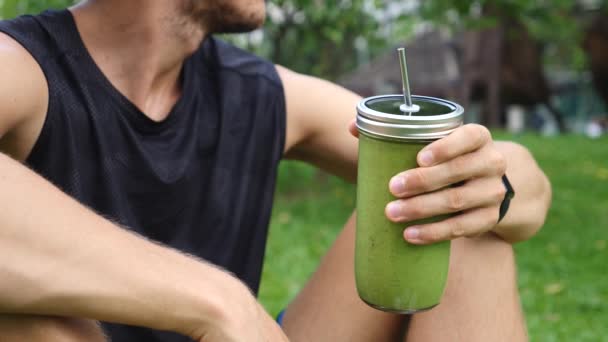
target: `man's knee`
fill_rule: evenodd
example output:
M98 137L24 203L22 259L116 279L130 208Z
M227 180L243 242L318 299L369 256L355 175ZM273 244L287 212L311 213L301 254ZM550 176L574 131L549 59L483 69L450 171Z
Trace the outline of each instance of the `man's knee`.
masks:
M39 341L50 342L106 342L107 340L103 333L101 328L97 322L83 319L62 318L35 316L0 315L0 333L3 342L35 342Z
M432 310L415 315L409 328L407 341L527 341L525 323L519 300L516 278L516 271L513 248L510 244L490 233L477 238L463 238L453 240L447 286L441 304Z

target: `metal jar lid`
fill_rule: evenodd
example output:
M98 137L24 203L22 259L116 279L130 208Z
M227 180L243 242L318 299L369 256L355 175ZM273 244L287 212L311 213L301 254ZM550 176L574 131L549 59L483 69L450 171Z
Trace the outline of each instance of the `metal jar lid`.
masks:
M462 125L464 111L463 107L453 102L437 98L412 95L413 104L421 108L415 112L403 112L403 95L383 95L366 98L360 101L357 107L357 117L356 124L360 132L381 139L407 141L430 141L439 139L446 136Z

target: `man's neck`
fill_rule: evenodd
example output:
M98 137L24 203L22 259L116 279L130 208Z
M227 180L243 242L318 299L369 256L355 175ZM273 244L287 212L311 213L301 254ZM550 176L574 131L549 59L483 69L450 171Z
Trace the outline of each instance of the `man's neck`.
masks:
M90 0L71 8L79 31L86 46L95 62L114 86L150 118L158 122L165 118L181 94L179 79L184 60L196 50L205 36L205 32L200 26L190 22L186 15L180 12L175 1L121 0Z

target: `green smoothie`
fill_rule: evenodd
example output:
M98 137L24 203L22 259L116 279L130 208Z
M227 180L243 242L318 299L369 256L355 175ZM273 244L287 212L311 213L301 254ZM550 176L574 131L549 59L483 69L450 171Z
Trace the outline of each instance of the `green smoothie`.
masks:
M427 246L419 246L410 244L403 239L403 232L406 226L443 219L441 217L402 224L390 222L385 215L385 206L396 198L388 190L389 180L400 172L417 167L416 155L425 144L389 142L383 141L361 134L359 140L359 159L366 162L360 163L358 174L356 252L355 260L357 289L361 298L369 304L380 309L408 313L433 307L439 303L447 277L450 248L449 241Z
M445 216L404 223L394 223L385 216L385 206L396 199L389 191L388 185L391 178L401 172L418 167L416 159L418 152L427 144L448 134L462 123L462 107L444 100L422 97L414 97L421 112L404 115L399 113L400 97L389 95L365 99L358 105L359 153L357 199L357 224L355 258L355 270L357 290L361 299L373 307L387 311L403 313L412 313L431 308L439 304L446 284L449 262L450 242L443 242L425 246L413 245L404 240L403 232L408 226L442 220Z

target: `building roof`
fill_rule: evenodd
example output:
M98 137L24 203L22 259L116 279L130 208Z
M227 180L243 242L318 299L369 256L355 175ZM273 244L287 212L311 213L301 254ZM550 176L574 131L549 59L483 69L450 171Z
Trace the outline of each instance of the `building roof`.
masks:
M444 96L452 91L460 77L460 73L453 41L436 31L428 31L419 35L410 43L405 46L406 50L410 83L413 94L436 96ZM389 93L400 93L402 88L399 63L396 46L371 61L339 79L339 83L349 89L363 96L368 96Z

